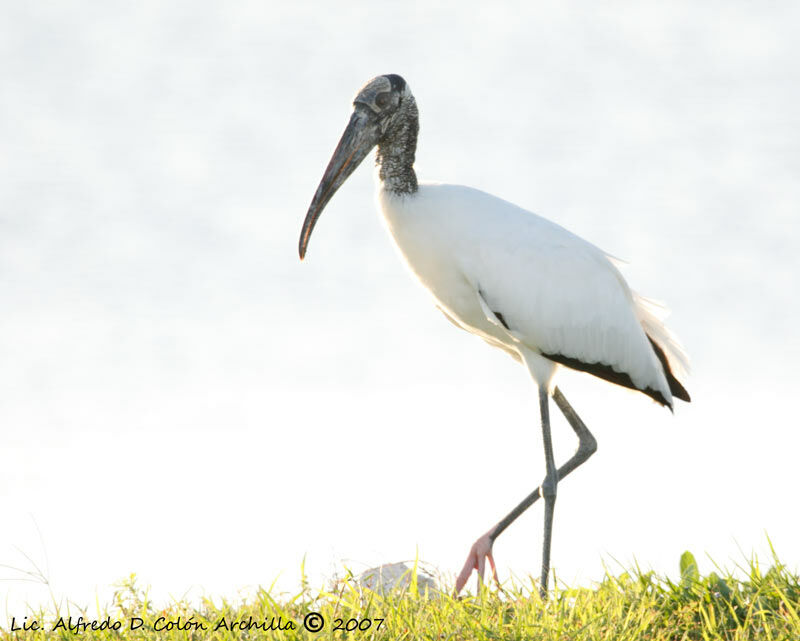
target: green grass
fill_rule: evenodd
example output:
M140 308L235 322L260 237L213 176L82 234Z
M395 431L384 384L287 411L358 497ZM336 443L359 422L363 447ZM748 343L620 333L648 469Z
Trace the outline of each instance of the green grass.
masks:
M132 577L119 585L112 603L93 612L28 613L28 624L36 617L44 629L36 631L0 631L0 640L25 639L174 639L189 640L290 639L487 640L502 639L595 640L704 640L719 639L800 640L800 581L775 558L768 569L763 570L755 559L733 573L699 575L694 557L688 551L680 559L681 577L677 581L635 568L614 576L608 573L601 583L585 588L556 587L546 602L539 598L536 583L483 588L481 596L454 599L444 594L419 594L413 575L409 586L382 596L360 588L350 580L340 581L334 590L313 590L305 583L295 595L274 595L270 589L260 589L252 600L235 604L206 600L195 606L180 602L158 610ZM73 621L119 621L122 629L76 632L65 627L52 630L60 615ZM319 612L325 620L321 632L304 630L303 619L311 612ZM235 621L285 627L291 622L294 629L232 629ZM331 630L338 618L344 626L353 619L369 629L348 632ZM179 620L184 624L202 624L207 629L157 630ZM131 617L138 617L142 627L131 631Z

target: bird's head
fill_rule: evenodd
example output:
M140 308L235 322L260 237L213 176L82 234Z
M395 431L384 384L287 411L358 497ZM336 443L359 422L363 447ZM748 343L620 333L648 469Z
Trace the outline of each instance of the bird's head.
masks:
M375 146L390 138L395 130L400 127L408 110L416 110L414 99L404 79L396 74L377 76L361 88L353 100L353 114L336 148L313 198L304 221L299 242L299 253L301 260L304 258L312 231L323 210L334 194Z

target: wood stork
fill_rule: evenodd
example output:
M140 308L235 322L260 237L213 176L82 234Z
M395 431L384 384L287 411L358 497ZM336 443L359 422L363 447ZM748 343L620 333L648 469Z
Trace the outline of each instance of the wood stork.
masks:
M405 80L396 74L373 78L355 95L353 113L307 211L299 242L300 259L304 258L313 228L329 200L375 145L379 184L376 199L389 231L409 268L433 296L438 307L451 322L505 351L526 366L538 388L546 470L544 481L511 512L476 541L456 582L456 594L462 589L474 568L482 579L487 558L497 581L492 545L498 536L523 512L541 496L545 501L544 529L540 591L547 595L553 516L558 482L596 452L596 440L553 382L558 366L574 369L641 392L672 410L674 397L688 402L691 398L677 377L686 371L686 357L675 338L664 325L654 303L633 292L606 253L558 225L510 203L476 189L455 185L418 182L413 166L418 134L418 106ZM579 449L560 468L556 468L551 440L548 403L551 396L578 437Z

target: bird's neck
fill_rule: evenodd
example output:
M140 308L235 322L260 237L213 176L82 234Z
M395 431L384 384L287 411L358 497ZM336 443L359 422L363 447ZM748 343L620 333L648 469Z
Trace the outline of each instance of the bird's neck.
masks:
M376 162L379 167L379 177L387 191L397 194L414 194L418 188L417 178L413 168L419 125L417 106L411 96L403 106L402 110L392 128L378 145L376 157Z

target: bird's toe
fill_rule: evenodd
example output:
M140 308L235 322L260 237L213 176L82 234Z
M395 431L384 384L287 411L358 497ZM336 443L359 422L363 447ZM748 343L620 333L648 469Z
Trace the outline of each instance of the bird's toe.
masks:
M494 580L499 584L495 563L492 552L493 541L490 537L490 532L488 532L476 540L472 546L465 562L456 580L454 595L458 595L475 569L478 573L479 581L482 581L485 573L486 561L488 558Z

